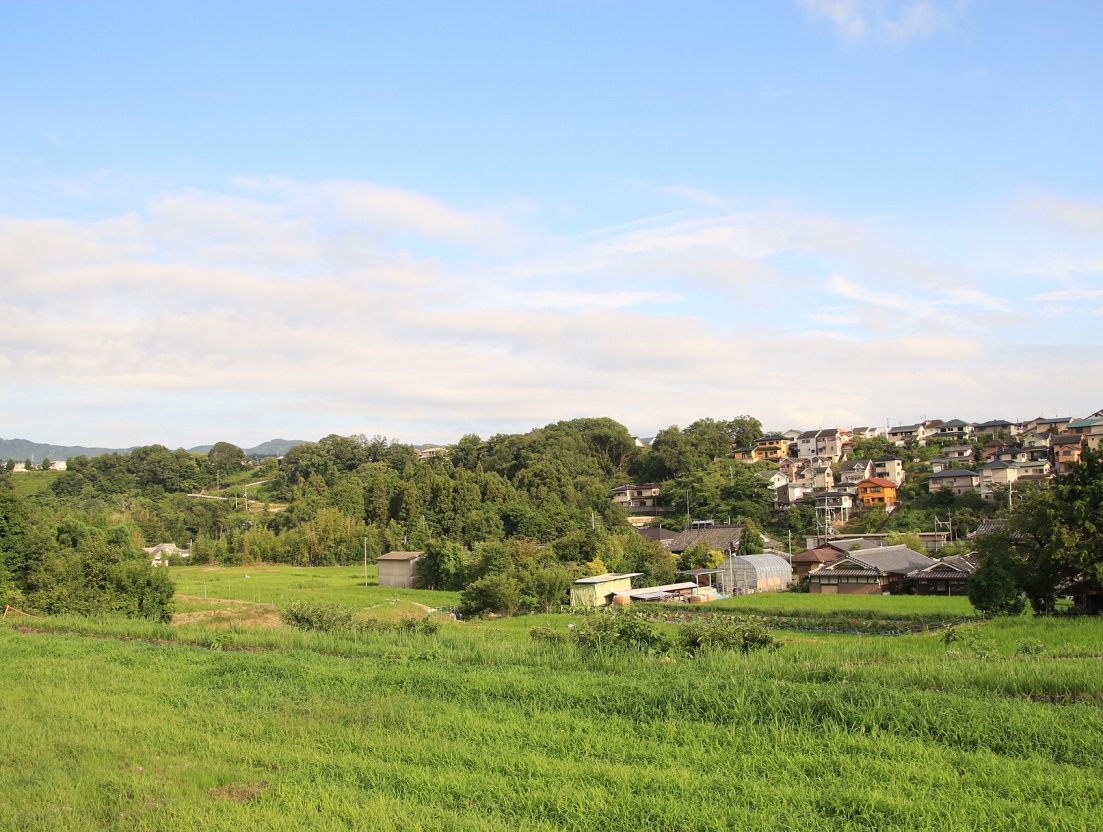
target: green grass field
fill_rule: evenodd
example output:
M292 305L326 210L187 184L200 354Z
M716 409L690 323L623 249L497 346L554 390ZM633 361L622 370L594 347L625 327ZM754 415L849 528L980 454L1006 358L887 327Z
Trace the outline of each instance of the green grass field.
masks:
M445 624L437 634L390 633L318 634L233 622L216 628L197 621L180 626L108 620L10 620L0 627L0 651L6 678L0 692L0 829L118 830L343 829L388 830L1086 830L1098 828L1103 776L1098 750L1103 727L1103 621L1023 618L961 625L948 645L940 632L892 638L781 632L776 652L668 660L632 654L588 655L570 645L535 644L526 633L533 624L565 629L575 618L555 615ZM187 566L173 570L182 592L213 606L215 590L244 602L314 597L368 609L396 591L355 585L356 569L205 570ZM797 613L823 614L822 599L792 595L809 606ZM888 599L878 615L898 612L909 599Z
M215 598L275 604L279 607L298 599L321 600L358 608L387 604L393 599L419 603L433 608L453 606L459 602L459 593L422 590L405 590L379 586L377 568L369 562L366 582L364 566L314 568L264 565L244 567L214 567L192 566L171 568L178 594L195 598Z

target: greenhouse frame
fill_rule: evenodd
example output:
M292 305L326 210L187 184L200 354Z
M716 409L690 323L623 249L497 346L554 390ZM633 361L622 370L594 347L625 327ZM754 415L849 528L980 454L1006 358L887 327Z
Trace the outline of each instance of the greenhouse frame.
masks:
M753 555L728 557L718 568L725 594L737 595L786 590L793 580L793 568L785 559L775 554L757 554Z

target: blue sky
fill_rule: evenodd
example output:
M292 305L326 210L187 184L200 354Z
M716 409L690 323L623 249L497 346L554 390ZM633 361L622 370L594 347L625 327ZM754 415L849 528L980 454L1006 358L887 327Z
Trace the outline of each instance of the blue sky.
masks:
M682 4L551 0L476 4L0 4L0 435L61 443L186 445L375 432L416 443L528 429L557 419L607 414L644 436L670 424L751 413L773 428L1085 414L1103 407L1103 386L1094 381L1103 358L1103 185L1100 170L1103 4L940 0L814 0Z

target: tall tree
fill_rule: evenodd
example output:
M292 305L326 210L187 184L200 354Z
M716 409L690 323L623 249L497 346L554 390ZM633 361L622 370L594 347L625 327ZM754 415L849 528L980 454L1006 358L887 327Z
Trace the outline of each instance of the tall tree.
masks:
M728 424L732 441L736 447L745 447L751 445L755 440L764 436L762 424L758 419L748 415L742 415L734 418Z

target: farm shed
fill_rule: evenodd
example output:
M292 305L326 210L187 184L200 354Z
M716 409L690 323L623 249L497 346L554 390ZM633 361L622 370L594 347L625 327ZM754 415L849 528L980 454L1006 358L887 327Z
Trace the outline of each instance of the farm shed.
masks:
M408 589L414 588L416 577L416 562L421 556L423 552L410 552L392 551L377 558L379 586Z
M698 589L697 583L693 581L634 589L632 589L615 593L614 600L620 604L622 599L629 601L638 601L661 602L675 600L685 600Z
M719 566L720 576L726 592L730 594L750 594L759 592L784 591L793 580L793 571L791 565L782 557L772 554L751 555L729 557Z
M601 575L579 579L572 584L570 602L571 606L580 606L593 607L609 605L614 594L631 591L631 579L637 577L643 573L607 573Z

